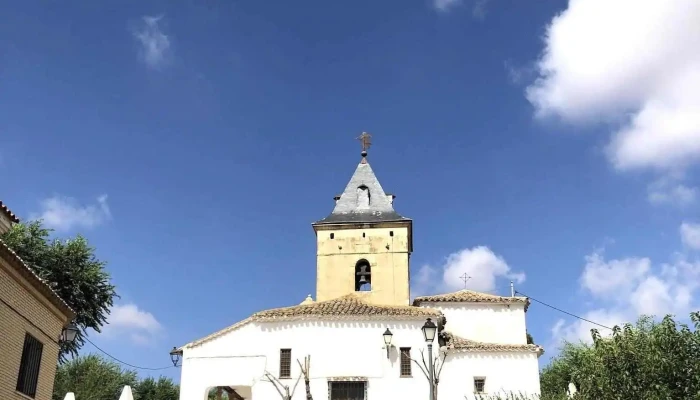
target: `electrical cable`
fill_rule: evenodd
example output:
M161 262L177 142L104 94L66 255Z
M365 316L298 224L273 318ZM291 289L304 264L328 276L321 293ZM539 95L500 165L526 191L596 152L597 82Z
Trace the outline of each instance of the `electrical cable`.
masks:
M112 359L120 363L136 369L156 371L159 370L163 370L167 369L174 368L174 366L170 366L157 368L141 367L127 363L118 359L105 351L96 345L92 342L86 337L84 337L85 340L98 350Z
M550 305L546 303L536 299L516 290L515 289L515 293L526 297L531 300L550 308L568 315L590 323L607 329L612 330L612 328L593 321L587 319L571 313Z

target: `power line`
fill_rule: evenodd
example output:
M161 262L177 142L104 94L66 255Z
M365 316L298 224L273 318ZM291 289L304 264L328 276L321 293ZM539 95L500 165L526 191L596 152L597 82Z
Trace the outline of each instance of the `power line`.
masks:
M523 293L516 290L515 293L519 294L530 299L531 300L550 308L576 318L590 323L607 329L612 330L612 328L579 316L563 310L548 304L531 297Z
M174 366L170 366L157 368L141 367L127 363L118 359L110 354L103 350L92 342L86 337L83 338L98 350L107 356L116 361L120 363L128 366L134 368L144 370L149 370L153 371L169 369L170 368L174 368Z

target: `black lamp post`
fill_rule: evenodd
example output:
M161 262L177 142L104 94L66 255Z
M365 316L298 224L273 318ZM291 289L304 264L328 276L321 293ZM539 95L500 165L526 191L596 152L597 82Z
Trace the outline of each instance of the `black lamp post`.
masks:
M387 328L383 335L384 340L387 353L387 358L391 357L390 356L390 351L391 343L393 335L391 331Z
M434 400L434 369L432 353L432 344L434 340L437 330L436 324L431 321L431 318L427 318L427 320L423 327L422 326L423 335L428 347L429 359L429 369L430 391L430 400Z
M181 352L175 347L174 346L170 353L172 363L176 368L178 363L180 360L180 358Z
M71 322L69 325L64 328L63 329L60 336L60 342L67 343L73 343L79 331L79 329L75 323Z

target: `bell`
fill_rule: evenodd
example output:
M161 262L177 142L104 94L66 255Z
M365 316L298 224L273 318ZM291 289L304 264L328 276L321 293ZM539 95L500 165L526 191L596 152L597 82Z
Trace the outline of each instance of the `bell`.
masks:
M359 283L360 285L364 284L369 283L365 275L361 275L363 276L360 276Z

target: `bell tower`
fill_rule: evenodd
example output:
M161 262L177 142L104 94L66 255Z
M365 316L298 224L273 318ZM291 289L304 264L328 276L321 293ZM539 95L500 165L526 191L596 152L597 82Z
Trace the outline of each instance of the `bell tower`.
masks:
M371 304L386 305L409 305L410 289L409 261L412 250L412 220L397 213L392 206L395 196L385 193L367 160L367 150L370 144L370 135L364 132L359 138L362 143L362 158L350 180L341 195L335 197L335 207L329 216L312 224L317 238L317 301L329 300L352 293L365 297Z

